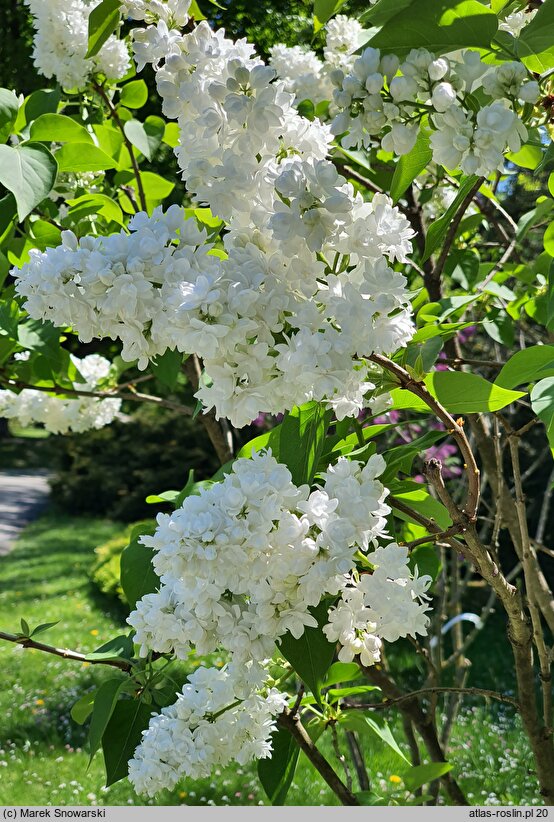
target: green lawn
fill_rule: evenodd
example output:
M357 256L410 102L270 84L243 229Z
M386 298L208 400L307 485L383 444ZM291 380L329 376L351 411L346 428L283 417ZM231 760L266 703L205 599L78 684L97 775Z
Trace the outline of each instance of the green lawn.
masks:
M0 642L1 687L0 692L0 803L15 805L77 804L146 804L135 795L126 779L104 790L102 757L99 753L86 773L87 756L82 749L86 732L70 720L69 711L76 698L106 676L106 668L80 664ZM28 527L10 555L0 559L0 630L17 632L21 616L32 626L42 622L60 620L42 639L48 643L88 652L122 631L126 614L117 604L97 593L87 578L94 547L120 532L121 525L105 521L62 517L49 513ZM529 754L510 708L468 700L454 740L451 758L456 773L471 802L478 804L526 804L539 802L534 776L529 771ZM253 766L216 772L211 780L185 781L177 791L160 794L155 804L262 804L265 800ZM507 670L506 646L498 627L476 647L471 684L491 687L490 680ZM398 790L393 777L402 771L402 759L371 736L363 742L375 790L385 795ZM301 759L288 800L292 804L336 804L332 794L306 760ZM398 664L404 663L408 679L417 673L409 670L410 656L398 648ZM391 712L390 720L401 738L399 718ZM322 749L333 760L332 748L324 738Z

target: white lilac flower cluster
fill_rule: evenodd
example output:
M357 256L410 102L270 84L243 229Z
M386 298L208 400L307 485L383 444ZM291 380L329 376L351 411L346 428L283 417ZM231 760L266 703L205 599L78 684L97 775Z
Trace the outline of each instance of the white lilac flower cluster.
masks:
M279 79L284 82L286 90L294 95L296 104L308 99L315 105L322 102L332 100L333 90L330 74L333 69L340 67L343 71L353 66L356 58L355 52L363 43L365 32L357 20L343 15L337 15L326 26L326 41L324 49L324 61L321 61L313 50L300 46L288 47L279 43L270 49L270 63L277 73Z
M101 0L24 0L34 19L35 28L33 58L37 70L47 78L55 78L61 86L70 89L83 87L92 73L100 72L110 79L120 79L129 71L130 65L129 55L125 43L112 34L94 58L86 58L88 47L88 19L91 12Z
M266 689L262 694L253 692L246 695L237 683L232 668L222 669L200 667L192 674L174 703L152 718L142 740L129 764L129 778L137 793L152 796L164 788L172 789L183 776L196 779L210 776L211 771L218 766L223 767L236 760L240 765L272 755L270 737L276 726L275 718L286 706L287 696L274 688Z
M379 660L382 641L427 631L426 598L431 578L412 576L407 564L407 550L392 543L380 548L378 540L386 539L387 491L377 478L386 465L382 457L374 454L365 466L343 458L321 474L315 491L293 485L289 471L268 452L237 460L224 480L188 498L172 515L159 514L156 534L140 538L142 543L155 549L153 565L161 580L160 591L142 597L128 619L144 657L150 650L186 658L193 648L200 655L224 648L231 660L225 672L204 671L192 677L176 704L154 717L130 765L130 777L137 790L151 793L174 784L180 776L205 777L215 765L268 755L272 715L282 709L284 702L273 690L261 697L268 676L264 664L273 653L274 643L287 632L299 639L306 627L318 625L309 610L328 594L339 602L330 612L324 631L330 640L341 644L339 659L352 660L357 654L366 666ZM376 570L359 575L355 568L355 554L362 550Z
M538 83L531 79L523 64L514 61L492 66L483 63L477 51L460 52L455 58L437 57L425 49L413 49L402 63L393 55L381 55L378 49L369 47L362 51L351 68L338 68L329 75L336 87L333 93L334 104L340 110L332 122L332 132L340 138L344 147L381 145L384 150L400 155L408 153L415 144L421 119L425 117L432 131L430 140L434 161L448 169L460 168L467 174L487 175L503 166L503 155L506 150L517 152L528 135L517 111L520 104L537 101L540 93ZM469 95L477 88L489 101L475 112L468 103Z
M145 657L150 650L186 658L193 647L200 655L224 648L251 685L262 672L256 664L271 656L275 640L288 632L298 639L306 627L318 625L308 610L326 595L336 596L343 590L350 603L356 551L367 551L385 537L386 517L391 511L384 501L388 492L376 478L386 467L382 457L374 454L365 466L343 458L321 475L318 488L310 493L308 486L295 487L290 472L267 452L234 462L233 471L224 480L188 498L172 515L160 514L155 535L141 537L142 543L156 550L153 565L162 582L158 592L144 596L128 620L136 632L135 639ZM403 636L413 631L426 633L425 607L417 602L431 580L413 581L406 564L407 551L392 544L368 556L377 567L375 585L359 582L366 601L371 601L370 619L373 634L385 638ZM390 610L397 606L397 619ZM253 660L251 669L242 667Z
M0 390L0 417L18 420L19 424L26 426L32 423L43 424L47 431L57 434L64 434L70 432L80 433L92 429L99 429L111 423L118 415L122 403L119 399L78 396L73 399L66 399L34 389L24 389L18 393L8 390ZM93 354L81 359L71 356L72 361L84 381L74 383L74 389L80 391L95 391L100 383L108 377L111 362L99 355Z
M62 325L70 323L83 339L104 335L123 340L123 357L146 367L149 358L173 348L202 357L209 379L196 394L205 406L241 427L263 412L279 413L310 400L327 400L339 419L358 413L373 385L365 356L371 352L392 352L412 336L411 312L405 278L387 263L407 260L413 232L407 220L384 194L366 203L326 159L332 140L327 126L301 118L273 69L262 64L245 41L232 42L203 22L183 37L172 29L163 64L156 73L165 115L179 118L180 146L175 150L189 190L227 223L224 260L209 254L204 237L184 223L180 212L172 207L166 214L138 215L130 222L131 234L80 240L65 233L63 247L37 254L15 275L29 314ZM135 47L140 49L140 60L159 62L159 36L163 20L135 33Z

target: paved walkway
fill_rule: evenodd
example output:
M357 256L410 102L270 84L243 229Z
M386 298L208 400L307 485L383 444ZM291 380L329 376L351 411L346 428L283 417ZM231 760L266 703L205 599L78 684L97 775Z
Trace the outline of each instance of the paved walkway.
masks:
M38 515L47 502L49 493L48 478L48 472L41 470L30 472L13 470L0 472L0 557L8 553L17 539L24 526Z

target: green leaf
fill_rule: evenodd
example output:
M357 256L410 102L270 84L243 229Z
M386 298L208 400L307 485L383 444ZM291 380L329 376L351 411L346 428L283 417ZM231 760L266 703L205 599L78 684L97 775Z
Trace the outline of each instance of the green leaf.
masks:
M297 485L312 482L323 449L326 432L333 414L324 408L321 403L309 402L299 407L295 407L285 416L281 428L279 458L288 468L292 475L292 481Z
M317 701L321 704L321 689L324 685L324 678L333 660L335 649L335 644L328 641L322 629L328 621L329 602L323 601L315 608L310 608L309 612L317 620L317 627L305 627L304 632L299 638L294 638L289 632L280 638L278 646L280 652L290 663L298 675L312 692Z
M541 419L545 426L547 437L554 456L554 377L549 377L539 381L533 388L530 394L531 406L534 413Z
M440 571L441 565L436 548L431 545L423 544L416 547L411 551L408 564L412 574L417 566L419 576L429 575L435 582Z
M424 785L433 781L452 770L453 765L447 762L432 762L427 764L412 767L402 775L403 782L409 790L413 792Z
M43 623L39 624L36 628L33 629L30 635L31 637L44 632L48 630L58 624L59 624L59 619L58 621Z
M106 774L106 787L128 776L128 763L141 740L143 730L147 729L152 713L152 707L137 700L120 700L116 705L102 738L102 744Z
M541 74L554 68L554 0L544 0L536 14L530 22L522 31L516 43L518 57L529 70Z
M116 164L113 158L112 158L95 145L84 142L77 142L73 143L66 143L54 154L59 165L59 170L63 172L78 172L99 171L114 168Z
M30 136L32 140L43 141L68 142L93 143L92 137L86 129L79 123L70 117L61 114L51 113L45 113L32 122L30 129Z
M525 392L507 390L486 380L478 375L462 372L445 371L431 373L425 378L424 382L432 395L452 414L477 413L489 411L497 411L524 396ZM392 389L391 394L394 409L411 408L420 411L428 410L426 403L406 389Z
M432 158L432 151L430 147L429 135L428 131L420 127L415 145L409 153L400 157L396 165L390 189L390 194L395 204L405 192L414 180L423 170L427 168Z
M543 239L543 244L545 249L550 256L554 258L554 222L552 222L547 228L544 234Z
M130 608L134 609L137 601L147 594L158 590L160 586L160 580L153 568L152 561L155 551L137 542L140 535L153 534L157 526L155 522L151 526L143 525L133 530L129 544L123 551L121 557L121 585Z
M361 673L359 666L356 662L347 663L339 662L334 662L328 670L322 687L327 687L335 684L347 682L357 679Z
M394 53L402 56L414 48L423 47L436 54L440 54L458 49L471 47L488 48L498 28L498 19L492 11L477 0L416 0L412 0L408 6L397 2L397 14L388 18L380 30L365 45L380 49L384 53ZM391 5L390 2L387 6L387 15ZM375 12L380 12L376 5Z
M314 32L317 33L323 26L340 8L346 0L314 0Z
M383 453L387 466L381 480L385 483L394 478L400 470L407 475L411 473L413 461L417 456L438 441L446 436L445 431L437 430L430 430L423 435L417 438L412 441L388 450Z
M93 9L89 16L88 25L88 49L86 54L86 58L94 57L100 50L104 44L117 27L120 19L120 0L103 0L100 4Z
M0 182L14 195L17 205L19 220L21 221L49 194L53 187L56 179L58 167L56 160L49 150L40 143L27 142L13 147L5 145L0 145Z
M378 691L382 690L378 686L366 685L361 685L359 686L353 686L337 689L331 688L327 693L328 701L332 704L346 697L374 691Z
M93 711L94 702L99 689L97 688L88 693L83 695L72 707L70 713L73 720L79 725L83 725Z
M10 134L17 117L19 106L18 97L11 91L4 88L0 88L0 141L4 142Z
M505 389L510 389L533 382L540 377L554 376L554 345L534 345L517 352L504 364L494 383Z
M23 635L29 637L30 635L30 628L27 622L24 618L21 618L20 621L21 631Z
M88 738L89 765L93 758L101 743L104 732L114 711L116 703L122 690L128 684L128 680L119 677L108 680L101 685L95 696Z
M534 173L535 176L548 170L554 166L554 141L551 140L547 147L542 159L538 166L535 168Z
M179 129L178 124L173 122L168 122L165 126L163 138L163 142L172 148L175 148L179 143Z
M281 423L269 431L255 438L244 445L237 454L237 458L251 458L253 451L258 452L262 450L271 449L273 456L280 462L280 447Z
M463 372L445 371L437 371L429 375L424 382L433 394L448 411L453 414L468 413L478 413L486 411L496 411L501 409L524 396L525 392L507 390L487 381L478 375Z
M261 783L272 805L283 805L293 779L300 751L299 746L286 728L278 728L271 736L272 753L270 758L258 760L258 775Z
M26 98L18 113L14 128L16 132L22 131L24 127L43 114L49 112L56 113L61 94L60 89L56 89L40 89L34 92Z
M442 242L455 215L465 198L476 183L478 178L473 174L464 180L460 187L456 196L444 214L430 225L427 234L424 251L422 258L422 262L428 259Z
M378 737L406 762L410 764L409 760L399 747L386 720L376 712L370 716L357 710L350 710L341 714L338 720L340 724L349 729L365 733L370 732Z
M167 350L163 355L159 355L151 363L152 372L161 383L171 389L175 388L181 369L183 361L183 354L175 350Z
M393 498L403 502L416 512L430 518L434 519L443 530L447 528L453 523L446 508L441 503L428 493L425 487L414 483L409 483L409 490L393 491ZM394 509L394 516L404 521L418 523L408 515ZM408 483L402 483L403 486Z
M75 225L81 220L91 216L102 216L108 223L113 221L119 225L124 225L123 216L120 208L114 200L106 195L98 193L86 194L74 199L65 201L69 208L68 214L63 221L64 225L70 224Z
M152 153L151 148L144 124L137 120L131 119L124 124L124 132L129 140L147 159L152 160Z
M61 230L56 226L44 220L34 220L31 226L31 233L36 242L37 247L43 250L47 248L56 248L61 242Z
M86 661L115 660L131 660L134 654L134 646L133 641L129 635L120 635L110 640L91 653L86 655Z
M138 109L145 105L148 99L148 88L144 80L140 79L126 83L120 90L120 95L119 102L128 108L133 109Z

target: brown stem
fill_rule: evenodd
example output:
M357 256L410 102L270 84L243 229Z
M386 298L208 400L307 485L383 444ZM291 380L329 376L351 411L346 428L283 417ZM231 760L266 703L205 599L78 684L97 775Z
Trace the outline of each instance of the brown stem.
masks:
M3 381L0 375L0 380L9 390L13 387L24 389L29 389L57 395L80 396L103 399L119 399L134 402L149 402L178 412L188 416L192 416L193 412L189 407L152 395L137 392L121 393L117 391L104 392L70 389L58 385L48 386L38 386L26 383L22 381L9 379Z
M54 647L38 642L26 637L0 632L0 639L21 645L25 648L29 648L41 651L50 654L81 663L98 664L115 667L125 672L129 672L132 669L130 664L121 660L87 660L85 655L71 650Z
M466 196L460 205L449 226L441 252L435 265L429 274L425 283L431 300L436 301L442 297L441 276L452 245L454 241L458 227L467 209L470 205L475 195L481 186L484 178L479 177Z
M277 721L280 725L288 730L309 760L343 804L347 806L358 806L359 802L354 795L342 781L331 765L323 756L313 742L302 724L298 716L286 708Z
M466 524L475 522L479 500L480 488L480 476L472 449L463 428L463 421L454 419L446 410L437 399L433 397L423 382L415 381L404 368L380 354L373 354L368 358L394 375L402 387L422 399L426 404L444 424L447 430L454 438L462 455L468 480L467 496L464 507L461 512L456 506L456 518L453 517L453 523L465 527Z
M215 415L215 411L212 410L205 413L200 413L199 418L204 426L219 459L222 465L233 459L233 453L230 444L230 430L227 422L222 420L218 422ZM195 392L198 390L201 373L201 367L198 359L195 355L191 355L185 361L183 368Z
M137 184L137 190L142 211L147 211L147 204L139 166L133 150L133 145L125 133L124 126L111 100L103 87L98 83L94 81L93 87L102 98L107 106L111 116L122 134L123 140L128 152Z
M552 680L550 655L545 644L538 605L536 597L536 586L532 585L535 575L535 567L538 563L537 555L531 543L529 536L527 522L525 500L522 487L519 457L519 439L512 435L509 439L510 452L512 461L516 501L516 507L519 524L522 548L522 562L533 631L533 638L538 654L541 674L540 674L543 697L543 715L546 729L552 732Z
M371 787L362 749L359 743L356 733L350 730L346 730L345 734L351 757L357 775L359 786L361 791L369 791Z

